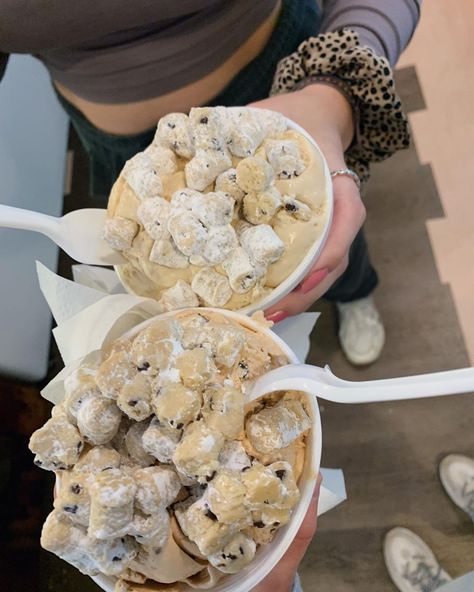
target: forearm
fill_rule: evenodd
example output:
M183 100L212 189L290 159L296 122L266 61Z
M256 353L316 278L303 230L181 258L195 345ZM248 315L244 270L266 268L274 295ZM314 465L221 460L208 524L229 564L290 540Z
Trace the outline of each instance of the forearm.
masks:
M322 2L323 6L323 19L320 32L333 31L343 28L349 28L354 30L358 33L361 44L370 46L377 54L388 58L392 66L396 63L400 54L409 42L419 20L421 0L327 0Z

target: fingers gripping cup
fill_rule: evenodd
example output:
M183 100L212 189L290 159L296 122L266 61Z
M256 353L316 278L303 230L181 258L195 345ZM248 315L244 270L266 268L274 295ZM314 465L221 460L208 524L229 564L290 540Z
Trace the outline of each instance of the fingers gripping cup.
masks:
M321 453L321 427L316 399L294 391L280 392L245 405L245 390L250 381L274 367L299 361L289 347L262 323L232 311L198 308L166 313L142 323L103 350L101 359L81 366L65 380L66 398L53 409L53 418L32 438L31 447L46 468L56 470L58 485L55 506L43 529L42 545L92 577L105 591L163 590L163 583L180 592L197 588L211 588L218 592L248 592L271 571L293 540L307 510L316 481ZM99 438L100 416L92 438L82 432L78 419L83 405L97 398L115 405L121 419L113 434ZM144 395L150 414L134 412ZM59 449L68 463L54 468Z
M111 192L104 238L110 246L123 254L128 262L115 268L127 292L156 299L165 311L194 306L210 306L250 313L272 306L299 284L313 266L322 250L331 223L333 204L331 177L325 160L314 139L296 124L276 112L253 108L193 108L188 116L181 113L169 114L160 120L154 140L150 146L127 162Z

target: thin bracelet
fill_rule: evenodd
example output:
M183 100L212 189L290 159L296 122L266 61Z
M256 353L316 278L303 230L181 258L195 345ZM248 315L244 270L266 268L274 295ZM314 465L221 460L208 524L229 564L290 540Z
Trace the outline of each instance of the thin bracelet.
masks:
M360 190L361 186L361 182L359 177L356 172L349 168L343 168L345 169L340 169L333 171L329 172L332 179L338 176L346 176L352 179L355 183L358 189Z

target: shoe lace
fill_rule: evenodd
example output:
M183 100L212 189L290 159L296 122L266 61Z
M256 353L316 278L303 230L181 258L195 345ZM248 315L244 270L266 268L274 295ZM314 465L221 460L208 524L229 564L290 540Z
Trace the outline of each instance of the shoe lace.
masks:
M463 486L461 493L462 497L467 501L465 507L472 520L474 521L474 487L468 491L469 481L466 481ZM470 481L474 483L474 477Z
M432 592L448 581L441 576L441 567L439 566L435 569L424 560L423 556L416 555L412 558L418 560L416 567L410 571L409 568L409 563L406 564L403 576L410 584L418 587L419 592Z

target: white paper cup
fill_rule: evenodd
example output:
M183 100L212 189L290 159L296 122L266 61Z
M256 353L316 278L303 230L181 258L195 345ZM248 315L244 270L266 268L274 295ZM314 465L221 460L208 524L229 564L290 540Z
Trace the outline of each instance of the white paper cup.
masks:
M326 207L326 215L324 228L320 234L296 268L292 272L283 282L263 298L258 300L239 310L240 313L250 315L259 310L264 310L269 308L278 302L293 290L304 278L315 264L321 253L325 244L331 226L333 214L333 188L329 168L322 152L315 140L307 131L290 119L286 117L289 128L301 133L320 155L323 164L325 183ZM115 270L118 276L120 281L128 293L139 296L128 283L121 272L120 266L115 266ZM236 109L232 107L228 109Z
M307 396L307 407L312 419L313 425L306 440L305 460L303 472L298 485L300 490L301 496L298 504L295 508L288 524L278 530L274 539L270 544L259 547L256 556L249 565L234 575L226 575L211 591L216 592L248 592L269 574L283 556L295 537L308 509L312 496L320 466L322 447L322 435L319 409L317 400L315 396ZM148 325L160 319L183 314L191 311L200 312L208 311L220 314L258 333L262 333L271 339L288 358L289 363L300 363L296 355L285 342L271 331L252 319L239 313L222 309L208 308L197 308L195 309L184 309L163 314L145 321L126 333L123 337L132 337ZM103 576L97 576L92 579L106 592L114 592L115 578ZM154 589L151 583L150 590ZM194 590L189 587L189 591Z

